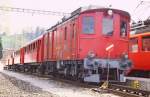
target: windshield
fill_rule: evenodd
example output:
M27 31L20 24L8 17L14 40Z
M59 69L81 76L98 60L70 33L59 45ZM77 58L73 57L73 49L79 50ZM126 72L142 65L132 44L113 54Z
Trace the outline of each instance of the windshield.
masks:
M84 18L83 16L82 26L83 24L82 29L82 33L87 34L93 34L94 32L94 17L92 16L85 16Z
M147 37L143 37L142 40L142 50L145 51L150 51L150 36L145 36Z
M113 19L109 17L104 17L102 21L102 31L104 35L112 35L113 33Z
M138 39L136 38L131 38L130 41L130 51L136 53L134 52L138 52Z
M127 23L125 21L121 21L120 24L120 36L123 37L127 36Z

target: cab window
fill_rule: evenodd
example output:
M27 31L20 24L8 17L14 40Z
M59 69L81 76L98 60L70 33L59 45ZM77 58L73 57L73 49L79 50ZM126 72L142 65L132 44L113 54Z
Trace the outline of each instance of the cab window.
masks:
M146 37L142 37L142 50L145 51L150 51L150 36L144 36Z
M64 32L64 40L67 40L67 27L65 27Z
M108 35L108 36L113 34L113 29L114 31L113 26L113 18L111 17L104 17L102 21L102 32L104 35Z
M127 23L125 21L121 21L120 24L120 36L122 37L126 37L127 35Z
M92 16L85 16L84 18L83 16L82 25L82 32L85 34L94 34L94 17Z
M138 39L136 38L131 38L130 41L130 52L135 52L133 53L138 52Z

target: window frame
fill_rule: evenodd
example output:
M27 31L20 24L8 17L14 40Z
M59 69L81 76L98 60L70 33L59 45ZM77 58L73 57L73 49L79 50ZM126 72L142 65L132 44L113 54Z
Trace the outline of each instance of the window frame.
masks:
M75 38L75 24L73 22L72 27L72 32L71 37L74 38Z
M115 27L114 29L114 27L115 23L114 25L114 20L113 16L109 16L104 14L102 18L102 22L101 20L102 24L102 28L101 26L102 30L102 35L107 36L113 36L114 32ZM104 32L104 27L106 27L103 23L104 18L107 19L111 19L112 21L112 29L113 27L112 31L113 29L112 34L108 34L108 31L106 35L106 32Z
M82 25L81 32L82 34L86 34L89 35L87 34L91 35L96 33L95 30L95 19L94 15L85 15L82 17L81 24ZM89 24L85 26L84 19L86 18L90 18L88 17L92 18L92 30L94 30L89 32L87 31L83 31L85 30L84 27L87 28L85 27L89 26ZM91 20L90 21L91 23ZM91 27L91 24L90 25Z
M134 37L132 38L130 38L129 51L133 53L138 53L139 51L139 45L138 41L139 43L139 38L138 37ZM136 50L133 50L133 41L132 41L134 38L134 42L136 39L136 44L134 44L136 47L137 45ZM132 43L132 46L131 44Z
M120 19L120 37L124 38L128 36L128 24L126 20L122 19ZM124 32L122 32L122 28L121 27L123 22L124 22L126 26L125 30L125 34L121 34Z
M143 36L141 37L142 47L141 46L142 51L146 52L150 52L150 48L146 49L144 48L143 43L143 38L147 39L145 38L148 38L150 41L150 35L146 36ZM150 45L150 44L149 43L149 45Z
M67 40L67 27L64 27L64 40Z

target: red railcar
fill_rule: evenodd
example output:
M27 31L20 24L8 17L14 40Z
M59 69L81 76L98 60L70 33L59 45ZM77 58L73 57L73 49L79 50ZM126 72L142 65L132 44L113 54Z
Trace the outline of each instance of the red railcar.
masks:
M147 77L149 78L150 76L150 58L149 60L150 56L150 32L147 32L138 34L134 35L131 35L130 38L130 48L129 57L133 62L133 66L129 74L129 76Z
M108 69L109 67L109 79L113 81L122 81L124 75L124 71L125 71L129 68L131 64L127 57L128 51L129 30L130 28L129 24L130 20L130 16L127 12L115 9L105 8L90 8L86 9L84 8L80 8L72 12L70 17L61 19L63 20L46 31L48 32L43 35L23 48L21 55L22 63L27 66L29 72L41 71L39 72L50 74L61 75L65 77L69 77L77 79L82 79L88 82L99 82L107 79L107 75ZM110 47L110 44L114 46L110 52L105 49ZM33 64L35 67L33 70ZM27 69L25 66L24 69Z
M14 64L20 64L21 63L20 60L20 49L16 51L15 51L13 55L14 55Z

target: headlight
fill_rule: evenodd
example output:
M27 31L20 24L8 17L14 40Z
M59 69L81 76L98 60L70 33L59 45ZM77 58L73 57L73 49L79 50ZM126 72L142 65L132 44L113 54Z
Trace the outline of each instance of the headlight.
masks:
M88 54L89 59L90 58L94 58L96 55L93 51L89 51Z
M122 52L122 55L123 59L128 59L128 54L124 52L123 54Z
M128 55L126 54L123 56L127 59L128 59Z
M113 11L111 9L107 11L108 15L112 16L113 15Z

